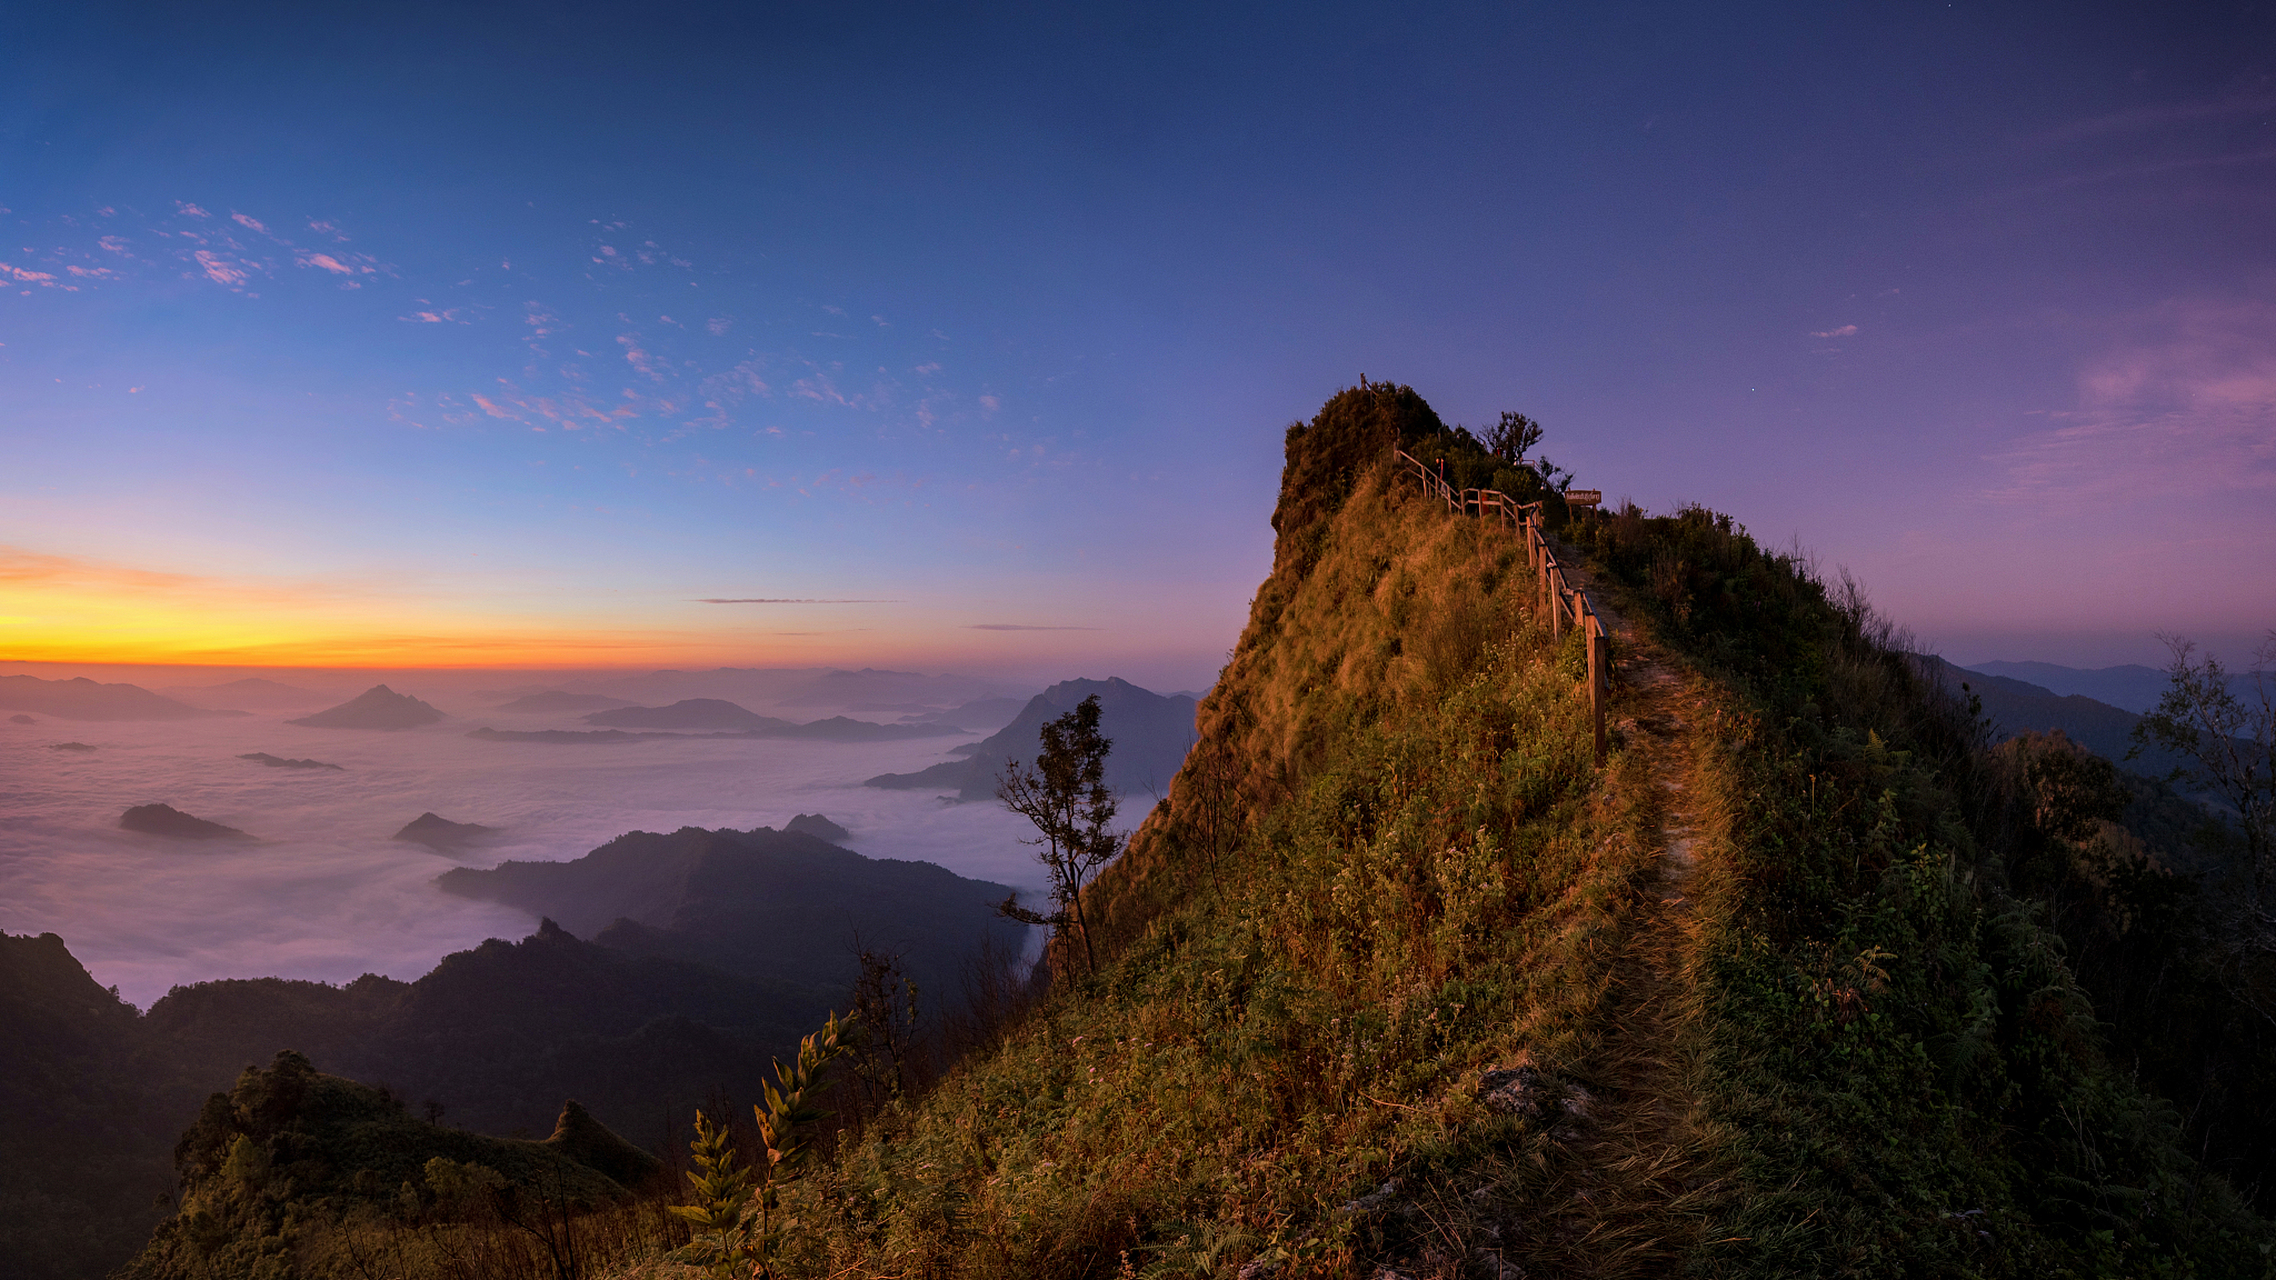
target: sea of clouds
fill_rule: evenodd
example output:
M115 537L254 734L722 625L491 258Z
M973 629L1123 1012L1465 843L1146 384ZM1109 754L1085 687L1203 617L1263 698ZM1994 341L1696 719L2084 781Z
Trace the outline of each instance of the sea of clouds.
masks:
M144 1008L178 983L271 975L342 983L369 971L414 980L447 954L493 937L521 938L537 923L521 911L446 895L432 881L451 866L575 858L629 830L780 826L795 814L820 812L850 830L849 847L874 857L930 861L969 876L1039 891L1044 877L1020 838L1024 822L992 803L950 804L933 793L862 788L864 777L922 769L978 734L865 744L756 739L655 739L604 745L554 745L469 739L470 727L586 729L575 718L469 711L423 729L391 732L309 728L283 723L308 707L233 718L148 722L83 722L39 716L31 726L0 719L0 931L59 934L99 981ZM255 842L183 841L120 830L125 808L155 802L248 832ZM390 837L424 811L503 829L496 841L456 859ZM341 764L345 771L281 769L237 758L251 751ZM88 744L94 751L54 750L61 741Z

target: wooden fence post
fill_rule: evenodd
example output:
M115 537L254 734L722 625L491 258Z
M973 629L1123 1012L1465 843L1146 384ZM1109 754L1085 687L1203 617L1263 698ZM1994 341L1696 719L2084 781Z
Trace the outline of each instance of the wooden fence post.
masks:
M1595 760L1601 765L1607 757L1606 704L1608 700L1608 641L1603 624L1592 612L1588 620L1587 639L1589 693L1593 728Z

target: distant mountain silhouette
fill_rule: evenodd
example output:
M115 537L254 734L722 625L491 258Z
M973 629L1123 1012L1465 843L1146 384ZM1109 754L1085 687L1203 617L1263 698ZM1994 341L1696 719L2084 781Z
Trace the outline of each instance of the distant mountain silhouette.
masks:
M422 844L438 852L455 854L480 844L489 837L498 833L499 828L447 820L430 811L422 814L399 830L391 838L395 840Z
M555 690L526 695L499 705L495 709L502 712L568 714L636 705L626 700L592 693L574 693Z
M98 750L94 745L73 741L50 744L48 749L58 751L84 752Z
M664 1103L695 1104L719 1086L737 1097L755 1097L769 1055L790 1049L834 1007L844 1008L848 988L729 974L720 969L581 941L549 920L518 943L495 939L446 957L414 983L369 975L342 986L273 978L205 982L175 988L142 1019L146 1033L168 1049L178 1069L207 1088L225 1087L243 1066L292 1047L354 1079L389 1082L402 1097L443 1102L453 1122L486 1133L546 1132L564 1098L577 1098L617 1133L655 1139Z
M102 684L83 677L64 680L46 680L26 675L0 676L0 709L37 712L63 719L97 721L130 720L175 720L246 714L238 711L207 710L193 707L131 684Z
M282 758L262 752L240 754L237 758L257 762L269 767L303 770L327 770L344 771L344 766L305 758Z
M998 681L951 674L929 676L916 673L866 668L857 670L830 669L811 678L803 688L780 699L776 704L783 707L835 706L848 708L865 704L916 704L935 707L949 707L967 704L976 699L1005 696L1017 690Z
M961 735L970 732L950 723L881 724L839 716L792 726L788 729L767 731L755 736L823 741L850 742L896 741L917 738Z
M996 917L992 907L1012 892L1008 886L966 879L930 863L868 858L807 834L763 828L742 831L687 828L668 834L633 831L572 862L507 862L490 869L459 868L442 874L435 883L449 893L520 907L610 946L708 964L750 976L770 975L835 991L846 989L857 975L853 939L899 950L918 985L936 991L955 990L961 962L987 938L1016 953L1025 931Z
M1117 678L1103 681L1080 679L1062 682L1035 696L1008 726L980 742L951 749L969 758L942 763L916 773L878 775L864 784L880 788L955 790L964 801L993 798L996 778L1008 760L1032 761L1038 752L1040 728L1094 694L1100 698L1102 731L1114 742L1107 766L1107 784L1122 794L1164 794L1196 737L1194 699L1182 696L1164 697Z
M948 723L880 724L839 716L802 724L757 714L729 701L697 698L684 700L664 707L627 706L584 715L585 722L610 728L593 731L542 730L520 731L479 728L468 735L492 740L582 744L627 741L638 738L688 736L781 738L845 742L875 742L961 734L967 731Z
M2073 742L2129 771L2143 776L2162 777L2187 763L2178 756L2151 746L2129 761L2130 733L2142 717L2117 707L2082 695L2058 695L2051 690L2019 679L1960 668L1937 657L1922 657L1923 668L1948 689L1958 692L1962 684L1982 701L1983 713L1992 724L1994 741L2003 741L2026 731L2061 731Z
M21 725L33 725L39 723L34 717L19 713L9 717L10 723Z
M504 742L523 742L560 745L603 745L636 742L655 738L684 737L694 735L616 730L577 731L573 730L501 730L483 726L468 732L466 736L484 740ZM742 736L738 735L702 735L707 736Z
M194 817L161 803L130 807L123 813L118 824L122 829L177 839L200 840L224 839L249 840L254 837L238 829Z
M905 717L908 721L950 725L975 732L990 733L1000 729L1017 717L1031 699L1004 697L993 697L970 701L948 711L918 712Z
M241 709L252 711L272 711L309 706L329 701L334 696L260 677L253 677L207 686L168 686L158 691L169 697L196 707Z
M347 702L312 715L287 721L291 724L309 727L381 730L397 730L424 726L444 719L446 714L411 695L397 694L382 683Z
M820 813L796 815L784 825L783 831L808 835L833 844L841 844L851 837L849 831Z
M585 723L616 728L679 730L761 730L794 728L793 722L756 714L732 702L709 698L690 698L662 707L623 706L582 716Z
M2145 714L2154 709L2170 684L2170 676L2163 670L2138 664L2129 664L2097 669L2080 669L2037 661L2014 662L1996 661L1977 664L1969 670L2031 682L2060 696L2083 695L2136 714ZM2246 672L2230 671L2231 690L2243 697L2252 677Z

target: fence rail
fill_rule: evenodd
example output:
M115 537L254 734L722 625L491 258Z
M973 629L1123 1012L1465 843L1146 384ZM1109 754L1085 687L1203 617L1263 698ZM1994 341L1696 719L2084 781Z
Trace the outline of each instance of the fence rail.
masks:
M1539 502L1519 504L1499 491L1487 489L1454 489L1440 474L1395 446L1393 456L1421 482L1425 494L1445 503L1456 515L1474 515L1523 536L1537 581L1536 606L1547 615L1553 638L1560 638L1566 626L1578 627L1584 639L1587 657L1587 680L1596 758L1600 764L1607 754L1606 707L1609 700L1609 636L1586 592L1570 582L1545 534Z

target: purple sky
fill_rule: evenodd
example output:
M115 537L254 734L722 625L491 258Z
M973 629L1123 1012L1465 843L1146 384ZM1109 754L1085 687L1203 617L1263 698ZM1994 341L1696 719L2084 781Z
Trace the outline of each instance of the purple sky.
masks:
M2276 13L2207 6L1156 7L1121 17L1012 6L53 6L16 15L0 75L0 659L600 666L856 662L1205 685L1267 568L1281 428L1362 375L1410 383L1453 421L1528 412L1579 484L1661 509L1696 500L1857 574L1889 613L1954 660L2158 661L2157 629L2189 632L2236 659L2276 614Z

